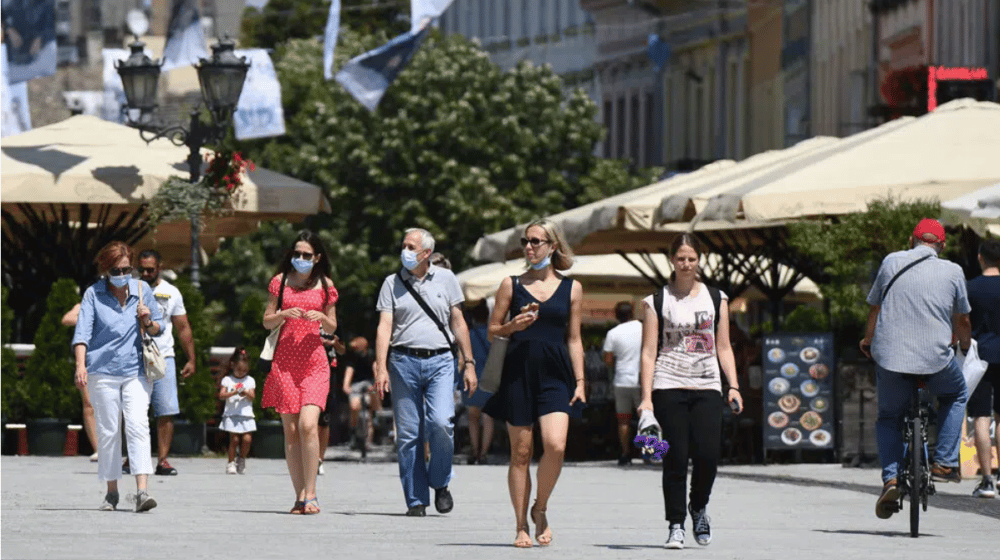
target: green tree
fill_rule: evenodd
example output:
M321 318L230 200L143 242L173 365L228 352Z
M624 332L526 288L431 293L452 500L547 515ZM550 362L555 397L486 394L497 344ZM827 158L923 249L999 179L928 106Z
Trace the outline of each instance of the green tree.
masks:
M187 379L178 379L178 396L182 415L188 420L198 423L203 422L215 414L216 406L215 384L209 370L209 352L214 343L219 328L205 309L205 296L185 278L179 278L175 285L181 293L194 340L195 348L195 363L196 373ZM175 359L179 360L186 356L175 331Z
M75 363L71 346L74 329L61 324L62 316L80 301L76 282L64 277L53 284L46 302L46 309L34 339L35 349L27 365L23 380L26 411L30 418L58 418L79 420L82 416L81 400L74 384Z
M8 305L8 290L5 286L0 288L0 310L2 310L2 330L0 336L3 346L0 350L0 368L3 372L4 379L0 391L0 412L4 419L20 419L23 415L23 409L14 408L17 402L17 391L21 377L18 371L16 355L13 350L6 346L10 343L14 313Z
M399 243L404 228L417 225L431 231L458 271L472 264L466 253L485 234L648 183L654 171L631 174L622 162L602 160L592 153L604 130L595 120L596 106L580 89L565 94L561 79L549 69L524 62L507 72L497 68L480 48L462 37L431 35L388 91L376 113L369 113L337 83L324 81L321 69L322 49L318 40L290 40L276 51L276 68L280 79L288 134L277 138L246 143L243 150L260 164L321 186L330 198L334 214L315 217L305 223L328 240L337 287L341 291L340 322L353 331L371 330L375 294L385 275L398 268ZM259 269L259 250L235 254L247 245L233 239L215 260L226 262L226 273ZM345 30L338 45L336 65L383 42L386 37L362 36ZM228 278L213 277L227 294L235 292ZM256 278L254 286L266 287L266 279ZM251 245L262 239L260 235L247 238ZM239 310L239 301L228 309Z
M241 24L241 43L247 47L274 48L292 38L311 38L323 35L330 6L330 0L270 0L261 10L249 6L244 12ZM369 0L341 0L341 27L369 33L380 30L393 35L409 30L409 0L373 3Z
M940 216L940 203L935 201L904 202L890 197L871 201L865 212L845 215L832 220L800 222L790 225L790 244L802 253L824 264L824 268L831 280L819 285L822 296L828 302L830 319L835 329L850 337L861 338L858 334L865 324L868 314L867 295L881 261L891 252L906 249L914 227L920 219Z

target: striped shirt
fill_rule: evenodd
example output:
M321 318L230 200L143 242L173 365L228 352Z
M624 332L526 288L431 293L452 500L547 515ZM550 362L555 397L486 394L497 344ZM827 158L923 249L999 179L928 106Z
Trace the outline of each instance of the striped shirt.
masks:
M954 314L968 314L970 310L964 273L959 265L937 257L933 248L919 244L914 249L892 253L883 260L867 300L870 305L880 305L881 309L877 319L871 352L875 360L882 368L899 373L932 374L944 369L953 358L954 353L951 347ZM910 263L927 255L932 257L908 270L898 277L883 301L883 292L896 273Z

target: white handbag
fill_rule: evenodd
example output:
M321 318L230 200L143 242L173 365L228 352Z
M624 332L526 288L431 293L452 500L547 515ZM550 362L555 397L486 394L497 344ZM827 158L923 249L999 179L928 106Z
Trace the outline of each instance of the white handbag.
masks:
M279 340L280 334L284 321L282 323L273 328L265 340L260 355L258 363L258 368L260 372L266 374L270 372L275 351L277 345ZM280 284L277 302L277 311L281 311L283 303L283 293L286 281L287 275L283 274Z
M166 364L165 359L152 336L148 334L140 319L139 326L141 341L144 367L146 379L151 383L164 378L166 374ZM138 280L138 291L139 301L142 302L142 288L143 280Z

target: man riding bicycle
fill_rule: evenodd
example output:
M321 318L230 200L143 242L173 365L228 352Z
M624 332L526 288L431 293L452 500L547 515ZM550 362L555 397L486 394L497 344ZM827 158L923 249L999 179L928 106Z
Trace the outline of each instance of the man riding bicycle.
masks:
M938 258L945 245L945 230L937 220L924 219L914 228L909 250L891 253L883 261L866 301L871 305L865 337L860 343L862 352L876 362L878 409L876 436L884 486L876 505L876 516L887 520L895 511L899 496L897 477L904 452L903 422L910 400L910 382L903 375L919 375L925 380L927 389L938 396L940 424L930 475L937 481L960 482L959 447L967 395L963 374L955 358L953 343L956 337L962 350L968 350L971 338L970 308L963 271L957 264Z
M352 430L356 428L363 403L363 397L371 391L374 379L373 366L373 357L369 349L369 344L366 338L359 336L352 339L349 344L349 349L344 358L345 366L342 390L349 398L350 412L350 426ZM369 419L374 418L376 412L381 409L381 401L376 395L369 395ZM373 434L372 424L369 420L365 441L358 443L371 447Z

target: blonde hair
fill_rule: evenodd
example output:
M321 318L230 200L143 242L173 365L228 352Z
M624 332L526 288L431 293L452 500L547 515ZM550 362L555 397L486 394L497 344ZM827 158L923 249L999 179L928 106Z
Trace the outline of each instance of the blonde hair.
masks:
M565 241L565 237L559 225L547 219L543 218L532 221L526 226L523 233L526 236L529 229L533 227L539 227L545 232L553 248L551 258L551 263L554 269L561 271L568 270L573 265L574 257L572 250Z

